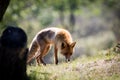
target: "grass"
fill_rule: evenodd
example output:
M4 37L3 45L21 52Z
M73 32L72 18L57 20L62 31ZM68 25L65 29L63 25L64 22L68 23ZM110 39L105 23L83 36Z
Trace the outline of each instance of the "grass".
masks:
M57 65L53 64L49 64L46 66L28 66L28 70L27 70L29 77L30 75L31 80L119 80L120 78L120 55L118 54L113 53L115 52L111 52L107 51L106 53L110 52L109 53L109 55L103 54L101 53L105 53L103 51L101 52L99 52L99 54L94 56L86 57L82 57L75 59L77 60L72 61L69 63L60 63Z

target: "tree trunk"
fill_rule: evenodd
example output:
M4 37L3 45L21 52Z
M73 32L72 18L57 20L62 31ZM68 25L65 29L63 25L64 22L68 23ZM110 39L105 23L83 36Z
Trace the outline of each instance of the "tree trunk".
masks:
M73 32L75 24L75 17L73 9L72 11L71 9L70 14L69 22L71 29L70 27L71 30L69 31Z
M2 21L3 17L8 6L10 2L10 0L0 0L0 23Z
M70 16L70 24L73 28L75 25L75 17L73 11L71 11Z
M115 20L114 27L113 25L112 29L116 38L117 42L120 42L120 9L116 9L114 12L114 15L118 18Z
M59 13L60 19L61 24L64 26L65 25L64 22L64 11L60 11Z

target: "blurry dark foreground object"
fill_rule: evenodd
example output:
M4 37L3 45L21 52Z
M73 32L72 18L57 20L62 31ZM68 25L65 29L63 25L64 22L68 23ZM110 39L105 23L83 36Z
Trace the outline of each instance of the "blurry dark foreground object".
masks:
M21 46L21 48L26 46L27 41L27 37L24 31L21 29L17 27L8 26L3 32L2 36L1 37L1 42L2 46L12 48L20 48Z
M26 46L27 44L27 38L26 34L21 28L10 26L8 26L3 32L0 38L0 80L29 80L26 72L26 63L28 50Z

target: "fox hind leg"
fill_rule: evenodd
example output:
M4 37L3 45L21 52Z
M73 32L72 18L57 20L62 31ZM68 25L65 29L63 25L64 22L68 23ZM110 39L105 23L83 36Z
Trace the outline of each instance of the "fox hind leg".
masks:
M50 45L45 45L47 46L43 45L42 46L41 48L38 52L41 54L36 57L36 59L39 66L40 62L44 65L46 65L46 64L43 60L43 58L46 54L47 56L47 54L50 49Z

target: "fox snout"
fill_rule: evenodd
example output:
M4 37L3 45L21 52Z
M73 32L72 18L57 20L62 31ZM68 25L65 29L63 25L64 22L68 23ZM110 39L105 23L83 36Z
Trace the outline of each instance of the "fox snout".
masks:
M71 59L66 59L66 62L69 62L70 60Z
M70 60L70 56L65 56L66 58L66 62L69 62Z

